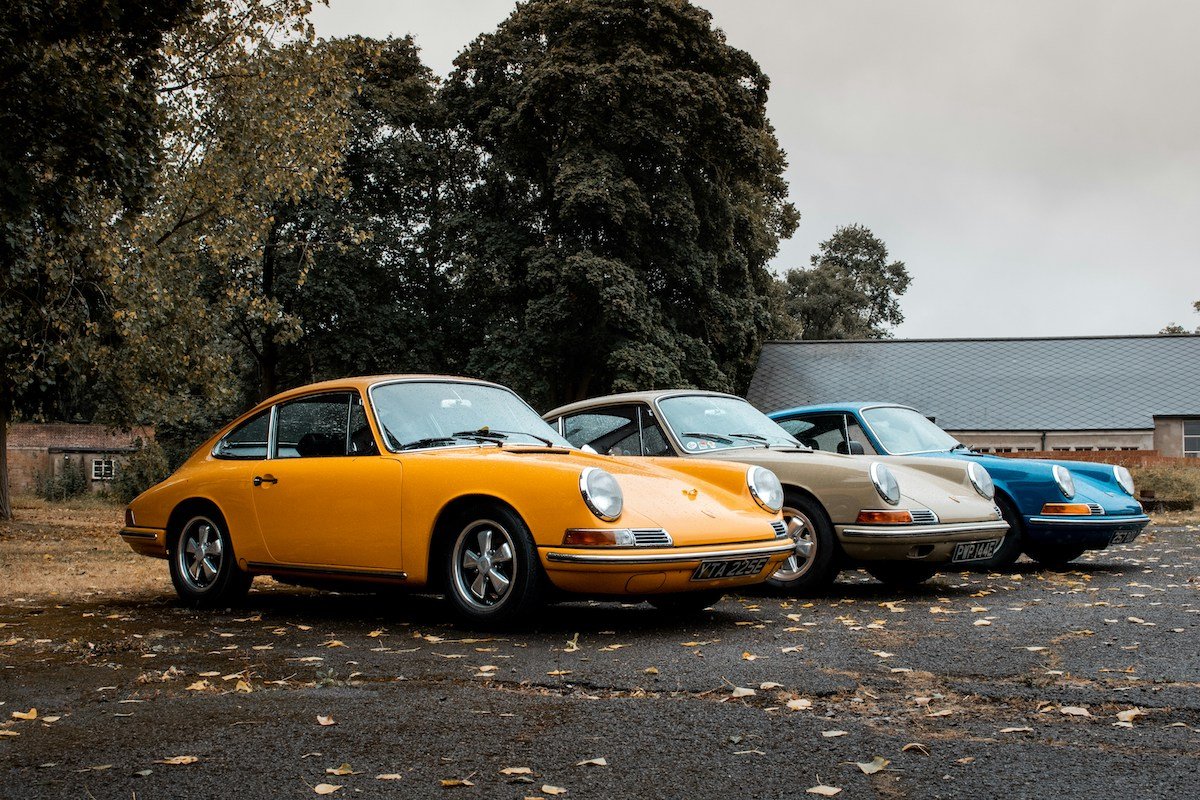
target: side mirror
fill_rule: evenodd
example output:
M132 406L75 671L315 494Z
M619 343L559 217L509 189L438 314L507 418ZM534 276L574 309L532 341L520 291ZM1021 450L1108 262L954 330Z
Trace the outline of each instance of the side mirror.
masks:
M864 447L860 442L854 441L842 441L837 444L836 450L839 454L862 455L866 453Z

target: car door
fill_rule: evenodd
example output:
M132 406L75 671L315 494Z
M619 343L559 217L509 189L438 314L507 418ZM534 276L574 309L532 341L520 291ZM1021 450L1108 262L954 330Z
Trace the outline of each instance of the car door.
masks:
M281 564L371 572L399 572L401 568L401 498L402 464L393 458L380 456L359 392L345 391L310 395L279 404L275 411L269 460L257 464L252 480L255 509L261 534L273 560Z

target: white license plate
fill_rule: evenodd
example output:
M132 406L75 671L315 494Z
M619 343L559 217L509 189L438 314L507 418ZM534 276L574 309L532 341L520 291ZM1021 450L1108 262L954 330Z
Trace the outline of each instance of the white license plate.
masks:
M751 558L704 561L697 567L690 580L694 581L722 579L755 575L762 571L766 566L768 558L764 556Z
M974 542L968 542L957 544L953 552L952 562L959 562L986 559L992 557L1002 541L1000 538Z
M1139 535L1141 531L1139 530L1127 530L1123 531L1118 531L1113 534L1110 540L1110 545L1129 543L1135 540Z

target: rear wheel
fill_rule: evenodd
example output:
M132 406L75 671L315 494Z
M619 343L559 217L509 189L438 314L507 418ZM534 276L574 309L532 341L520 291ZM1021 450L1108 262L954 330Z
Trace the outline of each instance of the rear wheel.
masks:
M894 562L877 562L866 565L864 569L875 578L886 585L898 588L911 588L920 585L935 575L937 571L936 565L917 563Z
M460 616L474 623L498 625L516 619L540 602L545 582L532 537L526 525L516 514L504 508L479 508L463 517L445 565L448 598Z
M1075 545L1032 544L1026 547L1026 554L1040 565L1046 568L1054 570L1066 569L1071 561L1081 556L1088 548Z
M674 594L668 594L651 597L648 602L657 609L666 614L676 616L690 616L698 614L721 600L724 592L713 590L706 590Z
M1001 511L1002 517L1009 527L1000 545L990 559L973 562L968 565L971 569L983 571L1004 569L1012 565L1019 558L1024 546L1024 530L1023 521L1019 512L1009 500L997 494L995 501Z
M805 594L817 592L826 588L835 581L838 571L834 556L834 531L822 508L814 501L803 496L790 493L786 496L782 514L790 535L795 543L795 550L772 576L766 580L767 585L793 594Z
M188 605L198 608L237 604L245 598L254 577L238 568L230 538L220 514L203 513L190 517L180 528L170 553L169 564L173 584L180 598Z

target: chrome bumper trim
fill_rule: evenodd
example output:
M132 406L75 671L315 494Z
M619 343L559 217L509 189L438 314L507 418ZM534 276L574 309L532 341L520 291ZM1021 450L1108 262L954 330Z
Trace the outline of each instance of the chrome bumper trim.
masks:
M142 539L153 540L157 539L158 534L162 532L156 529L140 529L124 528L119 532L121 537L133 539Z
M988 521L976 523L930 525L881 525L868 528L847 527L843 529L843 536L886 539L900 537L912 537L916 536L929 538L944 534L976 532L983 534L1007 531L1008 525L1001 521Z
M1071 524L1091 526L1117 526L1137 524L1146 525L1151 521L1149 517L1144 515L1128 516L1103 516L1105 517L1065 515L1061 516L1035 516L1028 519L1030 523L1045 524Z
M658 554L616 554L612 553L598 554L585 554L554 552L545 553L547 560L560 563L591 564L613 564L630 565L692 562L715 558L750 558L773 555L793 551L796 543L789 541L782 544L772 542L769 546L737 549L706 550Z

